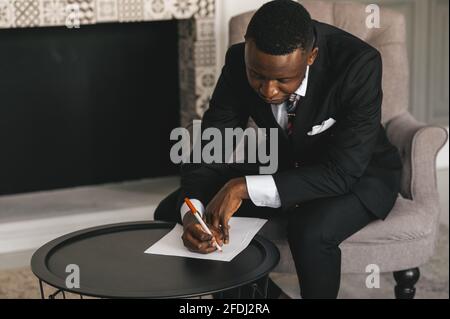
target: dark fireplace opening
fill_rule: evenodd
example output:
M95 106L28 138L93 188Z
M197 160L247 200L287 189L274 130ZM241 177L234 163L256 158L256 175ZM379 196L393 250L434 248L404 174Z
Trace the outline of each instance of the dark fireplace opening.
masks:
M177 20L141 23L101 24L71 29L63 27L0 30L0 195L137 179L175 174L178 168L169 159L169 135L171 130L179 125L179 93Z

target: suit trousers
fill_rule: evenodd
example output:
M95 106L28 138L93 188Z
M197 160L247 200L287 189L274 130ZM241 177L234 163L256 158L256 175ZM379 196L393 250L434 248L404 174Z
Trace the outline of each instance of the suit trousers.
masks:
M282 214L283 218L287 218L287 238L295 264L302 298L308 299L337 298L340 284L341 272L341 253L339 245L344 240L378 218L369 211L353 193L343 195L317 199L305 202L288 211L265 207L257 207L249 200L245 200L234 216L265 218L269 219L276 214ZM157 208L154 216L156 220L160 220L181 223L181 217L177 205L179 189L164 199Z

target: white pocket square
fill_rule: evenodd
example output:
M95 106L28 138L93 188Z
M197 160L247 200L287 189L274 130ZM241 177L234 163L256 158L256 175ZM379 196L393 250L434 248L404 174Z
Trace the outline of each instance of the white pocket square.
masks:
M316 125L312 127L311 131L307 132L307 135L311 136L314 135L318 134L330 128L330 127L337 121L332 118L329 118L321 123L320 125Z

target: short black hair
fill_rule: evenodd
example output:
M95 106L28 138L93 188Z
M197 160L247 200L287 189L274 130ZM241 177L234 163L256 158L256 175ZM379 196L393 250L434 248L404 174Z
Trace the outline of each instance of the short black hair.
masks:
M260 7L255 13L250 21L245 35L245 39L253 39L257 48L265 53L273 55L284 55L292 53L296 49L308 50L312 48L314 41L314 32L311 18L309 13L300 3L290 0L276 0L267 3Z

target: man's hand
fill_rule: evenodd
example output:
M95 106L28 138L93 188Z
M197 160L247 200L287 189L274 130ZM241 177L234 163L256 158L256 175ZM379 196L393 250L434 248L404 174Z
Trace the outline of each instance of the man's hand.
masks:
M216 229L221 229L222 231L225 244L229 242L229 227L228 223L233 214L237 211L241 204L243 199L249 199L245 177L238 177L240 178L235 178L227 182L208 204L206 208L206 214L208 222Z
M194 216L190 213L186 213L183 219L183 225L184 231L182 237L183 242L186 247L191 251L205 254L210 253L218 249L214 244L214 238L216 239L219 245L222 246L223 242L222 232L217 229L211 225L208 226L215 238L204 232L200 224Z

